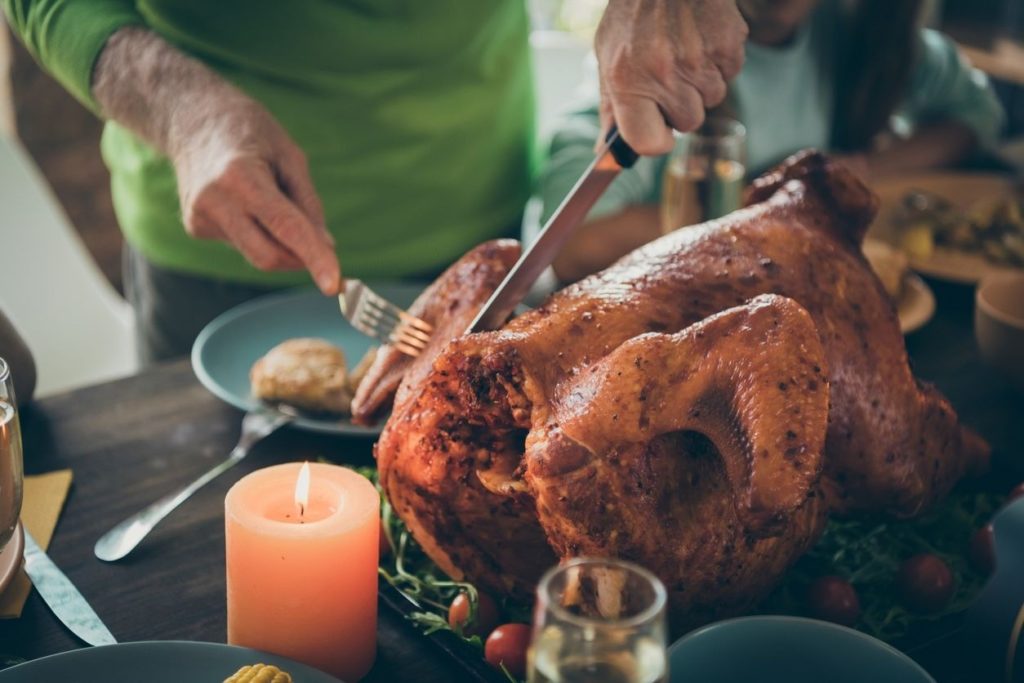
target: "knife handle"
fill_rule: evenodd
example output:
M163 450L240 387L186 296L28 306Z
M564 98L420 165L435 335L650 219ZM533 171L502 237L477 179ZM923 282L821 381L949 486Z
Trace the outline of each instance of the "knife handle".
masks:
M640 157L621 136L618 129L617 124L613 123L605 138L606 143L610 144L610 150L617 163L623 168L631 168Z

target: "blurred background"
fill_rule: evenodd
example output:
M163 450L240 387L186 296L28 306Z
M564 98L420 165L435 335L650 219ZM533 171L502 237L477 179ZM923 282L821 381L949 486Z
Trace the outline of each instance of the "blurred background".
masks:
M80 105L50 77L43 73L0 18L0 132L17 137L34 159L57 196L69 220L112 285L121 291L121 236L114 218L107 172L99 155L100 122ZM1019 0L936 0L930 3L926 22L952 36L973 64L990 75L1008 114L1009 123L999 153L1008 164L1024 170L1024 3ZM605 5L605 0L529 0L534 29L532 43L534 48L540 134L544 137L561 111L572 104L574 91L585 74L584 63L594 30Z

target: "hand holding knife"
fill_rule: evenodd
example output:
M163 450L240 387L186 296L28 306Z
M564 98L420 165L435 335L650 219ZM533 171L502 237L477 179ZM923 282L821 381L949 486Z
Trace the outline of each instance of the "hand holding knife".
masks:
M524 252L512 269L485 304L466 332L470 333L499 328L506 321L516 307L526 296L535 281L553 261L566 241L621 170L632 167L638 156L620 135L617 126L613 125L596 157L542 229L537 238Z

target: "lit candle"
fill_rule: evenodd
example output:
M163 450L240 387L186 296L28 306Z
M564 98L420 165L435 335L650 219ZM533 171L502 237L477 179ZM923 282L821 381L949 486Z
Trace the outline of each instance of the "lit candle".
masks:
M379 543L379 496L370 481L349 469L325 464L293 463L261 469L243 478L230 489L225 500L228 642L279 654L311 665L346 681L355 681L370 671L376 653L377 569Z

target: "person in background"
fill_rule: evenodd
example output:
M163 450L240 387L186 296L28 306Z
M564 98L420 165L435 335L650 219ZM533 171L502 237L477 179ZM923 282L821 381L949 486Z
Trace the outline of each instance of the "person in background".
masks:
M751 178L800 149L811 147L829 151L869 181L910 171L951 165L996 140L1005 114L983 74L963 61L951 40L936 31L919 28L920 1L864 0L846 4L838 0L743 0L738 4L749 26L745 64L731 85L725 108L747 128L747 168ZM554 272L560 282L572 282L611 264L620 256L661 235L658 208L665 157L642 159L613 183L554 263ZM602 125L596 101L567 117L551 138L550 159L540 178L538 193L543 205L540 225L547 219L592 158L593 138ZM529 242L538 225L524 225L525 240Z
M114 204L126 241L126 289L136 315L143 362L186 354L199 330L220 312L272 288L314 281L324 294L336 294L343 287L339 256L347 274L362 278L430 277L482 240L517 232L534 174L533 95L525 2L506 0L355 0L286 2L255 0L0 0L12 28L46 69L85 104L108 121L101 146L111 173ZM660 154L672 148L671 128L693 129L726 94L725 82L741 68L746 27L733 0L609 0L595 44L601 67L605 127L617 119L624 138L640 153Z

